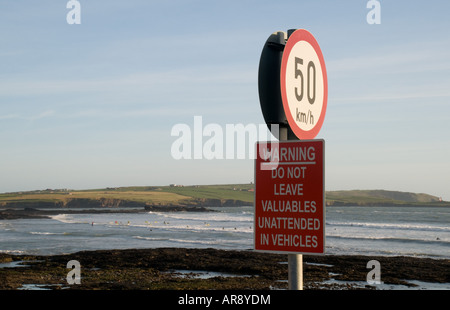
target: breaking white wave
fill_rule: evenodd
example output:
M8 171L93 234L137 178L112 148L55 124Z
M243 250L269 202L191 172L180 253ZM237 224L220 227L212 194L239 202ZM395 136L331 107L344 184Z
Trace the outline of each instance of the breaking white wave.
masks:
M437 225L429 224L407 223L384 223L362 222L337 222L331 221L326 223L331 226L359 227L363 228L378 229L409 230L428 231L443 232L450 233L450 226Z
M30 232L30 234L35 235L64 235L68 233L63 232Z

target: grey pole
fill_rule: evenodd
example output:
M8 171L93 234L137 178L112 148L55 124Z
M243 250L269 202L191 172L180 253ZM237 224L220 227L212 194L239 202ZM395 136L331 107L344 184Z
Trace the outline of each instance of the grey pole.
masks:
M301 254L288 254L288 286L289 290L303 290L303 258ZM280 126L279 131L279 141L284 141L288 140L288 128L284 126Z
M303 290L303 258L301 254L288 254L288 278L289 290Z

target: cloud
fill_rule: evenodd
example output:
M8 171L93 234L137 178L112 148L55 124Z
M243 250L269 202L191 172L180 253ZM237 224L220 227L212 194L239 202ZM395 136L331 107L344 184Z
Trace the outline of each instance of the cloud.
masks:
M360 96L338 97L332 98L333 102L346 103L350 104L354 103L373 102L381 102L379 101L388 102L392 102L404 100L422 99L443 98L450 98L450 91L443 89L439 91L416 91L412 92L407 89L393 93L387 93L381 94L378 92L371 94L367 94Z
M0 120L27 120L32 121L41 119L53 116L54 114L55 116L55 111L53 110L48 110L37 114L31 115L26 116L18 114L14 114L0 115Z
M114 77L98 77L87 79L76 78L63 80L59 79L51 79L43 80L29 79L3 80L0 84L0 93L4 96L23 96L76 93L90 92L123 91L132 91L147 92L150 90L161 90L162 87L178 91L196 87L208 88L207 84L213 84L220 85L232 83L236 85L244 83L253 83L256 78L253 68L238 66L225 65L213 65L198 67L188 67L180 69L137 73Z
M9 114L5 115L0 115L0 120L16 119L21 117L20 116L16 114Z
M36 120L53 116L56 113L52 110L47 110L49 111L45 111L36 115L34 115L24 118L27 119L32 120Z
M416 42L410 43L410 42L395 46L390 45L388 46L384 45L367 53L358 49L358 56L353 55L331 60L327 62L327 70L329 74L346 75L364 74L369 76L375 74L395 74L399 73L403 74L414 73L430 73L441 72L450 70L450 63L447 51L450 46L450 40L442 40L438 42Z

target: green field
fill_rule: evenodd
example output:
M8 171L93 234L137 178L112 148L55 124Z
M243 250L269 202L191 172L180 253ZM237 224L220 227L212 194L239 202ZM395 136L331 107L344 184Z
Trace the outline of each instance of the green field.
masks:
M65 203L68 201L76 199L87 199L96 200L105 199L129 201L133 201L151 204L178 204L196 199L239 200L248 203L252 203L255 195L250 190L254 187L249 184L247 185L224 185L190 186L183 187L175 186L167 186L125 187L87 190L48 190L0 194L0 206L5 206L9 203L32 202L60 202Z
M223 199L238 200L253 203L254 199L254 184L232 184L230 185L219 185L197 186L175 187L162 187L161 190L180 195L188 196L193 198L208 199Z
M415 193L394 191L378 190L353 190L349 191L332 191L326 192L327 205L336 205L343 204L348 205L352 204L357 205L374 205L378 204L383 205L424 205L428 206L439 205L450 205L448 202L443 202L439 201L439 197L421 193Z
M254 184L228 184L226 185L171 186L144 186L111 188L84 190L52 190L52 189L0 194L0 207L5 207L12 203L31 202L47 202L62 203L63 205L69 201L76 199L105 200L114 200L131 201L149 204L178 204L182 203L208 199L221 200L231 200L251 204L254 200ZM440 202L438 197L426 194L420 194L394 191L376 190L354 190L350 191L326 191L326 198L327 205L394 205L441 205L450 206L449 202Z

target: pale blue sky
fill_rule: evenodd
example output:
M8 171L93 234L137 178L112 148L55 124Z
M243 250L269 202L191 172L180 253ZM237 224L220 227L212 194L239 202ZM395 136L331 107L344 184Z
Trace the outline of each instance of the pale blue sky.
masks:
M267 38L273 31L300 28L308 29L317 39L323 52L328 72L329 94L327 116L318 137L326 140L326 189L381 189L424 192L450 199L450 36L449 1L381 0L381 25L368 25L366 0L326 1L279 1L131 0L127 1L81 0L81 25L67 25L66 0L14 1L1 0L0 6L0 192L53 188L79 189L139 185L243 183L253 181L254 165L253 160L173 160L170 151L175 138L170 135L173 126L182 122L193 127L194 115L202 116L203 124L260 124L264 122L259 105L257 75L260 53Z

